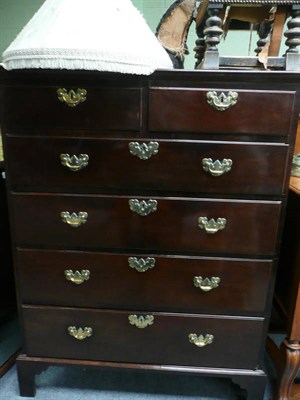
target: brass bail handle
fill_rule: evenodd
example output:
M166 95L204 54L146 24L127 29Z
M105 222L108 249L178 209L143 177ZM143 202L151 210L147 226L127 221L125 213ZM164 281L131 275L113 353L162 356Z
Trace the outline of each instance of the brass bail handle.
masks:
M138 316L134 314L135 315L129 315L128 318L129 323L134 326L140 329L143 329L151 325L153 325L154 321L154 316L152 315L147 315L143 316L143 315Z
M159 147L159 143L157 142L150 141L148 144L143 142L144 143L134 142L130 142L129 145L130 154L131 154L137 157L142 160L147 160L158 153Z
M223 92L222 92L218 95L219 94L215 91L209 91L206 95L207 103L218 111L225 111L232 107L237 103L238 99L238 93L234 91L229 91L227 95Z
M90 271L88 270L82 270L80 271L76 270L75 272L72 270L65 270L64 273L67 280L72 282L77 285L81 284L90 279Z
M211 235L225 229L226 223L227 222L226 218L217 218L217 221L213 218L209 219L206 217L199 217L198 220L198 227L201 229L205 230L205 232Z
M199 217L198 220L198 227L201 229L205 230L206 233L210 234L214 234L221 230L225 229L225 228L227 221L225 218L217 218L217 220L213 219L213 218L209 220L207 217Z
M213 161L211 158L206 158L202 159L202 164L203 170L207 172L211 175L215 177L217 177L221 176L230 171L233 164L233 161L230 159L223 159L222 161L218 160Z
M87 166L89 161L89 156L86 154L79 154L78 156L74 155L71 156L67 153L61 153L60 156L61 164L68 169L73 172L77 172L77 171L81 170Z
M151 257L144 258L130 257L129 256L128 261L129 266L139 272L145 272L150 269L154 268L156 262L155 258Z
M78 214L74 212L72 213L71 213L67 211L62 211L60 215L63 222L74 228L76 228L86 223L87 222L88 214L87 212L81 211Z
M141 216L146 216L156 211L157 211L158 204L157 200L152 199L139 201L138 199L131 199L130 198L129 203L130 210L140 215Z
M188 335L189 341L191 343L201 348L213 343L214 339L214 336L210 334L202 335L202 334L198 336L197 334L193 333L192 333Z
M205 292L211 291L213 289L219 287L219 286L221 279L218 277L204 278L200 276L196 276L193 278L193 282L195 287L200 289Z
M81 328L82 327L77 328L74 326L70 326L69 325L68 330L69 335L73 337L78 340L83 340L87 338L92 336L93 330L91 327L87 327Z
M72 89L68 92L67 89L63 88L59 88L58 90L57 88L57 95L59 100L64 103L70 107L74 108L75 107L79 104L85 101L86 101L87 91L88 90L79 88L76 91Z

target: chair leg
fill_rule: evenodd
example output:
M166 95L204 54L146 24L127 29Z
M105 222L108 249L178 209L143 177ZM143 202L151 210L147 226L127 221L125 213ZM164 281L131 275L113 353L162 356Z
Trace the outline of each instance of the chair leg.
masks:
M274 396L274 400L289 400L293 384L299 370L300 366L300 342L293 342L285 339L281 345L280 349L281 363L278 372L277 382Z

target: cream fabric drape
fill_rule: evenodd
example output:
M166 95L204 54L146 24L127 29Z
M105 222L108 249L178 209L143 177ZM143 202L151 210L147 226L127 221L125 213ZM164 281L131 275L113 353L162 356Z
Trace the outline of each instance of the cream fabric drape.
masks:
M8 70L29 68L78 69L140 74L150 74L156 69L173 68L169 57L156 38L140 13L129 0L46 0L45 2L3 54L2 61L3 67Z

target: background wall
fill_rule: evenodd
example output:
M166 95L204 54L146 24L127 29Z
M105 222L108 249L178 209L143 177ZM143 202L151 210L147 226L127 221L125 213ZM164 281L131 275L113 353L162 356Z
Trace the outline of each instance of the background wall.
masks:
M44 0L0 0L0 55L5 50L22 28L26 24L41 5L43 4Z
M45 0L0 0L0 56L3 52L42 4ZM226 40L219 45L220 54L225 55L240 55L245 56L254 54L253 50L256 46L257 37L255 33L251 35L250 31L233 31L228 34ZM174 0L132 0L133 3L141 12L154 33L161 17ZM196 37L194 30L194 24L191 25L188 41L188 46L191 54L186 59L185 68L193 68L194 64L194 54L193 49ZM249 53L249 42L251 49Z

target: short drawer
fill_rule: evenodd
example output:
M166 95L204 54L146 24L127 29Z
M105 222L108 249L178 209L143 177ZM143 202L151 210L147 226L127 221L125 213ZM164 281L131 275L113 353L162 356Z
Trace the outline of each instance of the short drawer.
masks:
M154 313L150 311L140 314L135 311L112 311L66 308L34 307L23 306L22 311L24 326L25 350L27 355L31 356L124 362L184 365L203 367L255 369L259 363L264 320L251 318L219 317L174 314Z
M206 133L234 134L287 135L289 131L295 96L295 92L257 91L215 89L159 88L151 88L149 96L149 130L154 131L184 131ZM236 104L223 108L224 103L230 103L230 92L235 94ZM221 104L222 111L207 102ZM222 93L227 97L222 100Z
M231 259L217 259L198 257L169 256L126 254L113 254L86 252L32 250L18 249L18 272L21 283L21 303L101 308L134 309L144 310L151 304L152 310L163 311L242 315L250 315L263 316L266 306L272 269L272 261Z
M35 128L61 128L79 130L77 129L136 130L140 130L140 110L141 92L139 88L86 88L86 96L80 96L86 99L77 105L72 107L65 102L60 100L57 90L66 88L60 87L53 87L11 87L5 89L5 101L3 104L3 115L5 115L5 125L8 130ZM65 89L67 94L73 89L76 99L78 87Z
M10 183L13 187L32 188L36 190L67 191L72 192L75 186L78 191L100 192L111 190L141 190L201 193L228 193L278 195L282 195L288 149L286 144L243 143L225 142L151 140L93 139L76 138L78 139L19 137L7 137L9 151L8 164L8 175Z
M267 255L275 252L276 242L281 205L281 201L251 201L206 199L130 197L124 196L29 194L15 194L11 196L11 202L13 214L14 240L17 244L68 246L88 246L100 249L139 249L145 251L193 251L217 254L226 253Z

